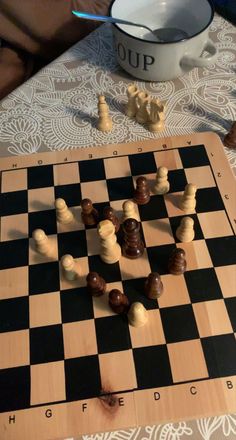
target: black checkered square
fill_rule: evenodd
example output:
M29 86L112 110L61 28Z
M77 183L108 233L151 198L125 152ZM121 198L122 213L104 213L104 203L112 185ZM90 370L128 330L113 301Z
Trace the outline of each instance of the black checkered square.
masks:
M184 275L190 298L192 303L220 299L222 299L222 294L214 268L206 268L204 269L192 270L184 272Z
M19 191L4 193L0 194L0 217L5 216L14 215L23 213L27 213L28 209L28 195L27 190L21 190L23 191Z
M80 400L94 397L98 397L101 393L101 381L99 365L98 356L96 355L92 355L79 358L69 359L65 359L65 372L66 394L66 400L71 401Z
M175 244L170 244L166 245L163 245L151 247L147 247L147 251L152 272L157 272L161 275L167 274L169 273L168 266L168 262L171 254L175 248Z
M29 295L51 292L56 292L60 290L59 275L59 262L58 261L54 262L40 264L37 264L29 266Z
M46 165L44 166L31 167L27 169L28 183L28 189L33 189L45 187L50 187L54 185L53 170L53 165Z
M71 254L74 258L78 258L87 256L87 247L86 234L85 230L79 230L81 231L77 231L62 233L58 234L58 248L59 258L66 254Z
M201 145L197 146L192 146L184 148L180 148L178 151L183 165L183 168L188 168L200 166L204 166L209 165L209 159L205 149L204 145Z
M23 266L28 266L28 259L29 239L19 239L10 241L0 242L0 269L5 269Z
M81 188L79 183L77 184L69 184L65 185L55 186L54 190L55 192L55 199L60 198L64 199L68 207L75 206L79 206L81 202Z
M32 236L32 232L36 229L41 229L48 235L56 234L57 232L57 226L56 213L54 209L52 210L48 210L36 212L31 212L28 214L29 228L29 235Z
M63 340L62 325L51 325L49 326L39 327L30 329L30 361L31 365L44 363L62 360L64 359L64 351Z
M121 200L132 199L134 194L134 187L133 180L131 176L126 176L128 177L115 178L111 179L107 179L107 187L110 201Z
M91 319L94 317L93 310L93 305L92 296L88 292L87 287L83 288L77 288L61 291L60 298L61 296L61 314L63 323L79 321Z
M210 378L224 377L228 376L232 376L236 375L236 341L235 336L232 332L232 334L218 335L218 336L203 338L201 340L202 345L207 366Z
M165 308L161 308L160 311L162 322L164 332L167 343L177 342L190 340L199 338L199 335L192 306L190 303L185 305Z
M138 154L130 155L129 158L129 162L132 176L138 176L146 174L155 173L157 169L155 160L154 155L151 151L147 153Z
M79 166L80 180L82 182L89 182L93 181L104 180L106 179L103 159L95 159L93 160L87 160L79 162Z
M123 350L127 350L131 348L131 344L128 323L126 316L116 315L117 316L112 316L100 318L95 319L95 323L97 340L98 354L115 352Z
M173 383L169 358L167 349L166 345L161 345L157 346L145 347L133 349L133 354L135 365L137 382L138 384L138 389L156 388L159 387L172 385Z
M122 282L124 292L127 296L129 298L130 304L134 302L141 302L147 310L151 310L156 309L158 308L158 304L156 300L152 300L146 297L144 293L144 287L146 279L147 278L134 278L130 280L126 280Z
M90 256L88 257L89 267L89 271L94 271L99 273L105 280L108 283L116 282L121 280L121 275L120 271L119 262L112 264L107 264L102 261L99 255L93 255L95 256Z
M0 305L0 332L7 332L21 330L29 328L29 308L28 295L23 297L13 298L9 299L1 300Z
M0 412L13 411L28 408L30 407L30 366L22 366L22 367L3 369L0 370Z
M226 236L228 237L223 237L207 239L206 240L207 247L214 266L216 267L219 266L231 265L236 264L236 240L235 236Z

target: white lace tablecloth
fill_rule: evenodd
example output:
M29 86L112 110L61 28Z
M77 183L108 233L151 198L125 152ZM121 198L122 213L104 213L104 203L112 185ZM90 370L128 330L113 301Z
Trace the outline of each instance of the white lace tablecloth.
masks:
M113 143L127 142L157 137L187 134L192 132L215 131L222 139L236 119L236 27L216 15L210 30L210 36L220 50L216 63L209 68L195 69L177 80L159 83L149 83L137 81L139 88L149 92L152 97L157 97L165 102L167 107L165 130L158 134L151 133L138 123L124 115L124 105L127 101L126 91L127 85L134 80L118 67L114 53L111 29L109 25L103 25L98 29L39 72L32 78L0 102L0 156L20 155L52 150L61 150ZM102 434L83 436L83 440L198 440L202 439L207 440L236 439L236 415L224 415L222 416L172 424L150 426ZM98 93L104 93L108 102L113 123L112 133L105 134L96 130L97 110L97 97ZM236 169L236 150L224 149L232 168Z

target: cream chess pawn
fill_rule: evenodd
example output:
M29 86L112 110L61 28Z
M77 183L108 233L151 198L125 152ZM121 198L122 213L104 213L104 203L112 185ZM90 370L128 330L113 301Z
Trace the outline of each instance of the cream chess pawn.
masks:
M164 128L164 124L165 116L164 112L165 108L161 101L157 99L153 99L150 103L150 110L148 128L151 132L158 132L163 130Z
M194 238L195 234L194 227L194 221L191 217L187 216L181 219L180 224L176 231L176 237L182 242L191 242Z
M147 311L141 302L135 302L131 304L131 305L128 312L128 318L129 324L135 327L141 327L145 325L147 323L148 319Z
M57 220L58 222L63 224L67 224L73 221L74 217L72 213L66 204L65 200L61 198L59 198L55 200L55 204Z
M156 182L153 190L155 194L159 195L164 194L165 194L169 191L170 187L170 184L168 180L168 170L166 167L162 166L157 169L156 180Z
M106 96L100 95L99 94L98 101L98 120L97 129L103 132L108 132L112 130L112 121L109 115L109 108L106 102L105 97Z
M61 259L61 266L62 266L65 278L69 281L72 281L78 278L79 275L78 270L76 267L76 263L72 255L66 254Z
M125 110L125 114L129 117L134 117L136 114L138 109L137 100L137 96L139 92L139 91L136 85L134 84L130 84L127 88L128 103L127 104Z
M37 229L33 231L32 235L35 245L36 250L39 254L47 256L51 256L53 252L53 249L52 244L51 244L49 239L45 233L42 229Z
M137 205L131 200L128 200L124 202L122 206L123 210L123 216L122 220L123 222L127 219L132 218L138 220L136 221L140 221L139 217L137 213L136 208Z
M108 264L112 264L118 262L121 256L121 249L118 243L117 242L117 238L115 234L115 227L111 221L109 220L102 220L98 225L98 233L100 237L101 243L101 249L100 256L103 261Z
M186 212L191 212L195 210L196 204L196 197L195 199L197 189L195 184L190 183L185 186L185 188L184 193L180 201L179 208L180 206L180 209Z

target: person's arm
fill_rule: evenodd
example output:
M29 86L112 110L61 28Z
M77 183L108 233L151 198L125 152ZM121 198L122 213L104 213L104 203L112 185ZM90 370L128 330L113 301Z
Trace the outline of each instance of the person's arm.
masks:
M14 84L19 84L25 80L27 76L27 70L30 71L27 57L24 57L27 53L31 64L33 57L40 60L45 64L60 54L77 41L83 38L96 27L99 23L77 19L71 12L73 10L79 10L104 15L108 14L108 11L111 0L21 0L17 2L14 0L0 0L0 37L10 49L0 48L0 93L0 99L8 93ZM8 82L4 86L4 81ZM11 82L8 77L12 78Z

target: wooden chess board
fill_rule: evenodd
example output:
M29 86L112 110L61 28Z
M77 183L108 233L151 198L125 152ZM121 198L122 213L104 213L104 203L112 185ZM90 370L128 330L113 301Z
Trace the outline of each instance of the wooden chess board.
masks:
M210 132L192 135L139 142L2 159L0 164L1 178L0 209L1 224L0 247L0 440L46 440L115 429L236 412L236 285L235 281L236 255L235 231L236 227L235 196L235 181L218 137ZM146 175L152 189L157 166L165 165L169 171L170 191L165 196L152 194L149 204L137 207L145 244L145 252L140 259L130 260L122 256L118 263L107 265L99 258L99 243L96 228L83 226L80 214L81 198L90 198L100 213L109 203L120 216L123 200L132 199L136 177ZM148 312L148 324L141 328L130 327L125 317L114 314L108 305L107 296L111 288L118 288L128 296L130 301L142 301ZM177 206L186 184L192 182L198 187L196 211L191 215L195 225L195 239L189 243L180 243L174 234L184 213ZM31 235L35 228L42 228L56 247L56 257L51 259L36 253ZM183 275L175 276L168 273L167 264L170 253L176 246L185 249L188 269ZM165 291L158 300L148 300L144 295L144 281L152 270L160 273ZM107 282L107 294L92 299L86 289L86 276L89 271L97 271ZM61 255L72 254L80 268L81 278L71 282L64 279L59 262ZM57 197L62 197L74 213L75 220L68 225L57 224L54 203Z

